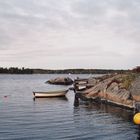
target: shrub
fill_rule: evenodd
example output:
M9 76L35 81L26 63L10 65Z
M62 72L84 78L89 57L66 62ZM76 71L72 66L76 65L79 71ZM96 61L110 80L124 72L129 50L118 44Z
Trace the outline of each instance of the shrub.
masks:
M127 89L129 88L136 77L136 75L131 73L129 74L127 74L127 75L123 77L122 82L123 86Z
M140 73L140 66L137 66L137 67L132 70L132 71L136 73Z

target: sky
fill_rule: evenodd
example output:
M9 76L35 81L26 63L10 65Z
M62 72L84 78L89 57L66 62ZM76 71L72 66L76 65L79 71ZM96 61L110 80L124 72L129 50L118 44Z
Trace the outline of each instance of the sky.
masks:
M88 69L88 68L99 69L130 69L140 65L140 0L0 0L0 67L21 67L32 68L55 69L83 68Z

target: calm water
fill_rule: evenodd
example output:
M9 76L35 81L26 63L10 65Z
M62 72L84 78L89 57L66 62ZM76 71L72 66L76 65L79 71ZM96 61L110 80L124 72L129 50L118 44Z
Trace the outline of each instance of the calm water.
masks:
M53 139L62 140L116 140L138 140L140 137L140 132L137 126L133 124L132 119L132 112L128 111L118 108L105 105L89 104L82 104L76 108L73 105L74 98L74 94L71 90L66 94L67 98L35 99L37 100L33 100L32 91L38 90L41 91L57 89L63 89L69 87L63 86L48 85L43 82L51 78L57 77L59 75L0 75L0 140L49 140ZM81 77L87 77L90 75L69 75L73 78L78 76Z

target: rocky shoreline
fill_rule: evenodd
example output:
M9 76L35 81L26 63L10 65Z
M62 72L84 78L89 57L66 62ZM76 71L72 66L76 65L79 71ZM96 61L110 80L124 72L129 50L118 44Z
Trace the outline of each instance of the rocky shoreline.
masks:
M59 77L46 81L46 83L60 85L69 85L73 84L73 87L69 88L75 91L75 103L74 101L75 106L77 106L80 99L84 101L93 101L98 103L102 103L109 104L117 106L124 108L133 109L140 111L140 74L131 72L126 72L128 73L116 74L118 73L113 74L109 74L97 77L91 77L87 79L82 79L78 78L73 81L71 78L67 77Z
M125 108L132 109L139 109L140 95L140 75L132 73L127 73L125 74L114 74L106 75L99 77L95 77L87 79L82 80L78 79L74 81L74 89L76 94L77 102L79 97L81 99L84 100L88 100L97 102L101 102L109 104L111 104ZM81 90L77 89L81 86L84 88Z

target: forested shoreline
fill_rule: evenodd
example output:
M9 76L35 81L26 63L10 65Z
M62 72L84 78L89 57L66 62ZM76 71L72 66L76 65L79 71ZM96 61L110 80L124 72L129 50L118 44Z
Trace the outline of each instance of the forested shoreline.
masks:
M58 69L54 70L48 69L33 69L27 68L21 67L23 68L14 67L6 68L0 67L0 74L101 74L116 73L122 73L132 71L130 70L121 70L105 69Z

